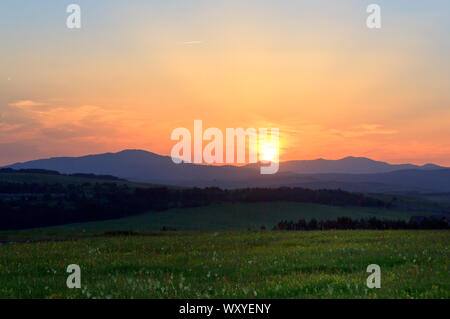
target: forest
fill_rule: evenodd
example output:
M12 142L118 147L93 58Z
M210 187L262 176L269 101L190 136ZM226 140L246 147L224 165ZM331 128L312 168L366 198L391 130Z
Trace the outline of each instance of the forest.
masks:
M308 203L314 203L337 206L384 207L389 207L389 203L363 194L346 192L339 190L313 190L298 188L255 188L228 190L217 188L181 188L177 189L165 187L131 187L127 185L108 181L91 183L70 184L54 183L55 184L0 182L0 230L31 228L82 222L104 220L130 216L150 211L160 211L175 208L200 207L218 203L257 202L273 202L282 201Z

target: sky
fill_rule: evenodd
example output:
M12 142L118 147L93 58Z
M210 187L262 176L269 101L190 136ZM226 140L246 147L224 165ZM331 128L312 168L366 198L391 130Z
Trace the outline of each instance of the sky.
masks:
M132 149L142 149L169 156L175 142L170 139L172 130L183 126L193 131L194 120L202 120L204 128L280 128L280 160L327 158L336 159L348 156L362 156L393 163L433 163L450 166L450 2L446 0L347 1L299 0L217 0L213 1L135 0L43 0L37 1L1 0L0 8L0 165L55 156L76 156ZM381 29L366 28L367 6L372 3L381 5ZM68 29L66 8L72 2L81 6L81 29Z

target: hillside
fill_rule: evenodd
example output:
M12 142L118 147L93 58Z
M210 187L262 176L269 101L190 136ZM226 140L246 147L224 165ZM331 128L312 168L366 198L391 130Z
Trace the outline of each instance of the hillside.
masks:
M25 183L48 184L60 184L65 185L91 183L93 184L98 183L115 183L121 185L126 185L130 187L151 187L156 185L144 183L131 182L124 179L116 178L112 176L107 176L80 174L75 174L71 175L65 174L60 174L52 171L44 172L29 170L19 171L21 170L10 170L0 169L0 182L15 183Z
M317 160L299 160L283 162L280 171L283 172L289 172L303 174L317 174L330 173L353 174L366 174L385 173L398 170L415 169L430 170L442 168L440 165L428 164L421 166L410 164L390 164L385 162L377 161L363 157L354 157L350 156L345 158L337 160L315 159Z
M365 158L349 157L337 161L319 159L311 161L293 161L280 163L280 171L273 175L261 175L257 165L253 164L241 167L231 166L218 166L198 165L187 163L177 165L173 163L170 157L140 150L127 150L116 153L110 153L77 157L67 157L44 159L10 165L9 167L18 169L31 168L54 170L67 174L80 173L90 173L115 176L136 182L182 186L187 187L202 187L215 186L225 188L297 186L316 189L327 188L369 192L450 192L450 169L431 164L417 166L410 164L394 165Z
M274 203L253 203L219 204L203 207L175 209L159 212L153 212L125 218L105 221L65 225L53 227L47 229L74 231L103 231L120 230L124 231L133 230L146 231L159 230L165 227L178 230L189 230L216 231L258 229L263 226L269 229L282 220L297 220L302 219L309 220L313 218L320 220L335 219L339 217L363 218L394 219L408 220L412 216L417 215L428 216L436 213L404 211L381 208L353 207L339 207L326 205L302 203L276 202Z
M159 184L180 184L192 181L211 181L215 179L224 179L230 176L255 176L259 172L254 168L242 168L231 166L221 166L223 167L188 164L175 164L170 157L139 150L127 150L116 153L109 153L76 157L67 157L44 159L22 163L18 163L8 166L15 169L34 168L53 170L68 174L77 173L88 173L112 175L133 181L144 182L149 182Z

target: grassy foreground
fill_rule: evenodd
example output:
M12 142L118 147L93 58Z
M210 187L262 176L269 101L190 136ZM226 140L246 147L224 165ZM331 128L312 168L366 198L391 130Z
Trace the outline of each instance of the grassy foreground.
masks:
M449 231L328 231L306 232L245 231L241 232L205 233L154 232L133 236L108 237L85 233L86 237L71 241L26 243L10 243L0 245L0 298L450 298L449 256L450 236ZM366 285L366 267L370 264L378 264L381 268L381 289L368 289ZM82 289L67 289L66 284L68 264L78 264L81 268Z

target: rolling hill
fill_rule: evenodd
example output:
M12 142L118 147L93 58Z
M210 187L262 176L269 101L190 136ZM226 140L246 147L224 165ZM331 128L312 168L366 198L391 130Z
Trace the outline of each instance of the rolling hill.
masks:
M262 226L270 229L282 220L295 220L304 219L308 221L313 218L320 220L336 219L340 217L350 217L356 219L362 218L367 219L374 217L381 219L396 220L398 219L408 221L411 216L417 215L430 216L437 213L427 212L405 211L382 208L352 207L341 207L307 203L274 202L270 203L227 203L195 208L178 208L160 212L151 212L119 219L55 226L46 229L74 231L142 231L159 230L165 227L170 229L194 231L218 231L258 229Z
M309 160L300 160L284 162L280 167L280 172L289 172L303 174L316 174L331 173L354 174L366 174L385 173L400 170L412 169L427 170L431 170L438 169L443 167L433 164L428 164L421 166L410 164L391 164L362 157L352 157L350 156L345 158L337 160L327 160L323 159Z
M225 188L295 186L317 189L322 188L338 188L351 191L376 192L450 192L450 169L432 164L421 166L409 164L394 165L365 158L357 157L349 157L338 160L289 161L280 163L280 171L273 175L260 175L258 165L254 164L239 167L227 165L221 166L198 165L188 163L174 164L170 157L140 150L125 150L117 153L109 153L76 157L64 157L45 159L13 164L7 167L18 169L33 168L55 170L65 174L82 173L90 173L115 176L136 182L182 186L195 186L200 187L215 186Z

